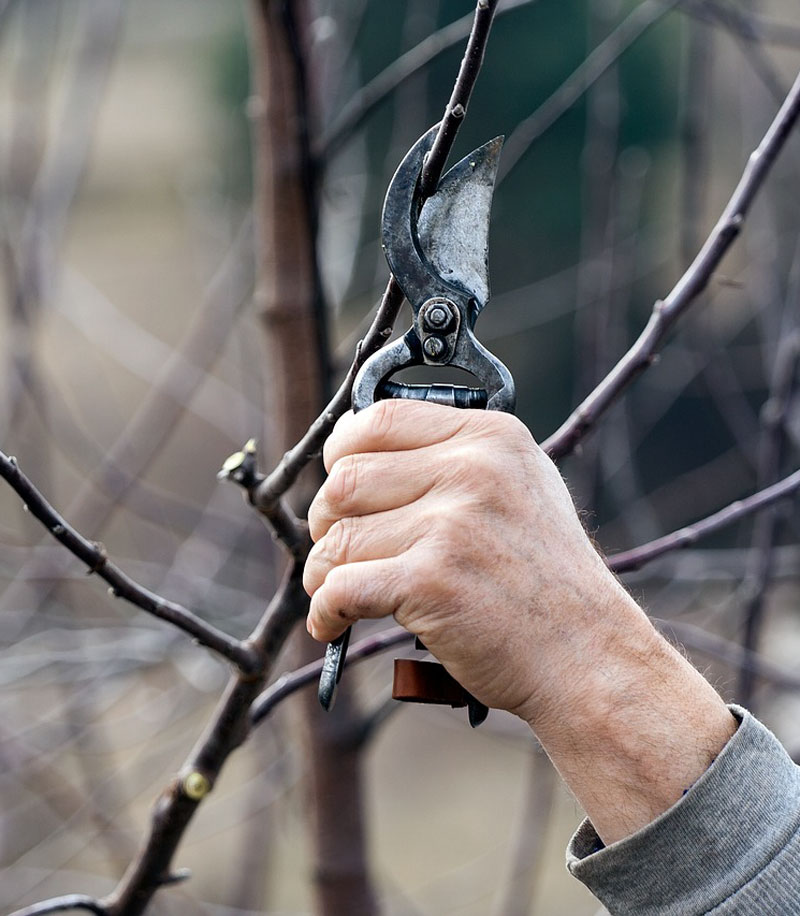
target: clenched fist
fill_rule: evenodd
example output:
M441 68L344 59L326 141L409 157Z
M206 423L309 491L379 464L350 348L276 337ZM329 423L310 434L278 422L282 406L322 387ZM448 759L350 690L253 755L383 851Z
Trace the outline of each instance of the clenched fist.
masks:
M455 409L411 401L387 400L341 420L326 444L324 458L329 476L311 507L309 522L315 545L306 564L305 587L312 596L308 627L315 638L330 641L358 619L392 616L421 640L461 684L488 706L507 709L531 719L548 700L555 665L570 664L584 641L597 638L597 624L611 601L629 601L587 538L559 473L518 420L504 413Z

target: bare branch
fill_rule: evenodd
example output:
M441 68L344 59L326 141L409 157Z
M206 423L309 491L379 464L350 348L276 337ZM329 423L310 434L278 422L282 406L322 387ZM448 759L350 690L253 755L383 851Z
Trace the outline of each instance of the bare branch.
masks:
M555 460L571 452L618 396L640 373L654 363L660 345L667 332L689 306L706 287L713 273L741 230L747 212L800 115L800 75L760 144L750 157L741 179L714 229L691 265L665 299L656 302L649 321L637 340L612 370L554 434L542 446Z
M178 774L164 790L153 808L148 836L138 854L114 891L102 901L109 916L141 916L160 887L170 882L170 864L180 842L199 805L212 790L228 757L246 740L250 727L249 709L252 703L261 690L278 653L290 631L307 610L308 598L302 588L302 564L291 563L282 583L249 640L263 660L261 671L254 675L236 674L231 678L215 713Z
M29 512L61 543L87 566L90 574L96 574L111 586L111 595L124 599L151 614L170 623L190 635L200 643L231 661L244 672L252 673L259 666L259 658L250 645L233 638L215 628L187 609L152 592L135 582L108 558L102 545L87 539L64 519L47 501L20 469L15 458L0 453L0 474L22 499Z
M465 117L471 95L480 72L487 42L497 6L498 0L478 0L473 23L464 56L461 63L454 87L432 147L425 160L420 178L420 192L423 200L434 193L459 129Z
M692 525L688 526L633 549L612 555L606 560L610 569L617 573L623 573L639 569L647 563L665 554L694 544L702 538L740 520L750 514L762 510L780 500L792 496L800 487L800 469L779 482L744 499L735 501L723 509Z
M97 899L84 895L72 894L46 900L13 912L9 916L40 916L44 914L74 910L87 910L100 916L108 916L108 910Z
M242 448L227 459L217 476L221 479L229 479L241 486L248 500L269 525L275 537L284 545L295 560L303 561L312 547L307 524L299 519L285 500L280 498L264 505L256 505L255 495L266 477L257 470L257 452L255 440L251 439Z
M324 660L320 659L295 671L284 674L279 678L256 699L251 708L250 720L252 727L260 724L274 709L279 703L305 686L318 681ZM413 635L401 627L394 627L374 636L370 636L354 644L348 649L347 664L362 660L413 639Z

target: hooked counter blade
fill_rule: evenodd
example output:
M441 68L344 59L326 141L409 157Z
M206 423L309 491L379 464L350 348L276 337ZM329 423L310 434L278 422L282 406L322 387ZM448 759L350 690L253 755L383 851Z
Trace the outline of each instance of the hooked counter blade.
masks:
M382 218L382 243L389 265L410 301L418 307L426 299L434 295L446 295L446 286L451 283L477 299L478 311L486 304L489 294L488 265L488 232L493 189L503 138L497 138L477 149L454 166L441 180L434 195L426 201L420 215L419 180L425 156L433 144L437 129L435 125L417 141L400 164L387 191Z

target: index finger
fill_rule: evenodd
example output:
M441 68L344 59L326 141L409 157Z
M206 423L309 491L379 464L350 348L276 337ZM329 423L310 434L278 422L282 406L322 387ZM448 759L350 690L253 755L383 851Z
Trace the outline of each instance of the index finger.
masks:
M381 400L356 414L349 412L340 419L324 445L323 456L325 467L329 471L337 460L346 455L373 452L411 450L441 443L461 433L469 426L479 421L484 411L468 410L419 401L399 399Z

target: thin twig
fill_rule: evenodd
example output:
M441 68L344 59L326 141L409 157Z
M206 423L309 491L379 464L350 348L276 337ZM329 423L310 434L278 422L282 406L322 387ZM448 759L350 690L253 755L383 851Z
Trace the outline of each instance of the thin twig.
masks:
M667 332L689 306L706 287L713 273L741 230L745 216L779 153L793 129L800 114L800 75L760 144L750 157L741 179L717 224L693 262L667 297L656 302L649 321L637 340L611 371L556 432L542 445L551 457L558 459L571 452L618 396L640 373L654 363L660 345Z
M497 6L498 0L478 0L467 45L451 95L432 147L425 160L420 178L419 189L423 200L432 195L435 191L459 129L465 117L471 95L480 72L487 42Z
M692 545L702 538L740 520L750 514L762 510L780 500L794 495L800 487L800 469L777 483L741 500L737 500L721 510L694 524L685 527L640 546L611 556L607 559L608 567L618 574L636 570L667 553Z
M16 460L0 451L0 474L22 499L30 514L43 524L50 534L86 565L90 574L96 574L111 586L111 594L127 601L189 634L201 644L225 657L245 672L251 673L258 667L259 659L252 647L218 630L187 609L148 590L134 581L109 559L102 545L87 539L63 518L49 503L20 469Z
M250 492L250 501L260 511L268 511L294 483L304 467L319 454L325 441L339 417L350 407L352 386L357 373L364 361L387 342L403 301L403 294L394 277L390 276L375 317L365 337L359 344L347 375L332 399L296 445L285 454L277 467ZM422 198L428 197L435 190L467 108L480 68L498 0L478 0L472 28L455 86L421 177Z
M74 910L87 910L100 916L107 916L108 911L102 903L96 899L85 895L72 894L46 900L13 912L9 916L40 916L44 914Z
M251 726L256 726L269 716L276 706L286 698L309 684L318 681L324 660L320 659L294 671L282 675L259 696L252 705L250 715ZM370 636L354 644L349 648L347 656L347 665L362 660L413 639L413 635L401 627L393 627L375 636Z

